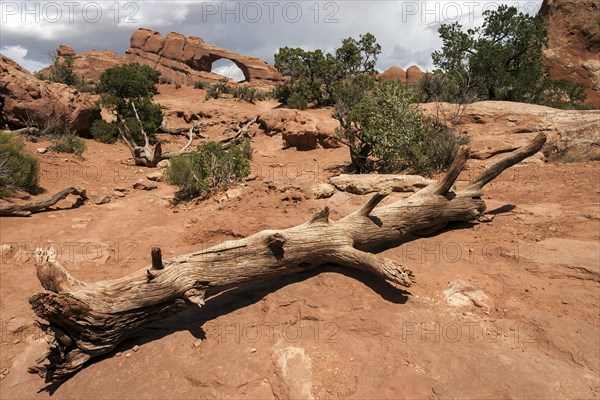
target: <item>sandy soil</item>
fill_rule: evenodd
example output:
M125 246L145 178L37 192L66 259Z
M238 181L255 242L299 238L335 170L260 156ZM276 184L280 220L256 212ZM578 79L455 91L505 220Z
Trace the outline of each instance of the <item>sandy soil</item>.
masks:
M366 273L343 271L333 266L232 291L208 302L204 308L187 310L152 327L146 335L121 345L118 352L93 363L59 387L47 387L40 377L26 373L44 348L43 335L32 325L35 318L27 299L42 288L35 276L32 254L37 245L58 244L63 265L79 279L90 281L120 277L148 263L151 246L160 245L166 258L269 228L284 228L303 222L325 205L330 205L333 220L357 209L368 197L338 192L328 199L315 200L311 187L328 179L348 158L347 149L321 149L305 152L283 148L281 136L257 135L253 139L252 174L256 177L206 201L173 207L169 204L176 188L160 181L155 191L134 190L130 186L151 171L131 165L124 145L107 145L88 140L84 159L49 152L39 156L42 167L41 185L49 193L67 186L80 185L96 195L111 195L111 203L70 208L74 200L63 200L55 210L23 218L0 218L0 239L3 249L0 271L0 398L47 398L175 398L600 398L600 162L561 164L526 164L506 172L486 188L485 197L492 222L454 225L430 238L415 238L385 252L386 257L411 265L419 282L408 291L398 289ZM221 99L210 106L222 109L218 121L207 133L215 138L227 123L273 106L267 102L253 106ZM449 304L443 292L451 282L461 280L483 291L484 301L458 306ZM459 187L483 165L475 162L460 176ZM175 148L186 140L180 136L167 145ZM114 188L128 189L123 197L116 196ZM192 114L195 103L181 100ZM27 144L33 150L48 143ZM401 194L393 194L385 203L394 201Z

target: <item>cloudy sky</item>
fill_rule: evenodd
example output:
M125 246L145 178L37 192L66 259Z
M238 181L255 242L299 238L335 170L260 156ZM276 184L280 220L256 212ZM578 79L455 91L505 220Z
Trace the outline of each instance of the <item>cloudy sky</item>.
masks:
M411 65L417 65L425 69L432 69L430 54L441 46L436 29L442 24L456 21L465 26L481 25L483 11L504 4L514 5L524 12L536 14L542 0L482 1L408 1L395 0L305 1L120 1L116 0L104 1L58 0L54 1L16 1L0 0L0 51L31 71L37 71L49 63L48 53L60 44L66 44L81 52L93 49L111 49L122 55L129 46L129 38L136 29L142 27L158 31L165 35L172 31L201 37L207 42L232 51L259 57L270 63L279 48L285 46L331 51L340 45L342 39L369 32L375 35L382 48L377 68L382 71L394 65L405 68ZM221 61L213 65L213 71L236 77L235 72L226 62Z

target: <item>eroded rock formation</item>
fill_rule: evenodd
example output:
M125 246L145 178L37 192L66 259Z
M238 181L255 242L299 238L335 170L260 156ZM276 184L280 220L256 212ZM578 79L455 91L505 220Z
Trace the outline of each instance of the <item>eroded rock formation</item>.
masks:
M107 69L123 63L123 59L112 50L105 50L103 51L93 50L83 53L78 53L72 48L66 45L60 45L56 51L58 61L63 62L66 57L71 57L73 60L73 70L79 75L83 76L86 81L97 81L102 73ZM40 73L46 75L51 72L51 66L41 69Z
M198 81L217 81L223 77L210 72L213 62L222 59L229 59L240 68L249 83L267 86L283 82L283 78L278 71L268 64L258 58L239 54L205 43L201 38L193 36L187 37L178 33L170 33L164 38L160 33L146 29L140 29L132 35L129 48L126 52L124 60L128 62L136 62L149 65L158 70L174 83L187 84L191 85Z
M548 47L544 52L545 59L544 63L553 78L566 80L581 84L585 89L588 96L588 102L600 108L600 59L598 55L600 51L600 0L544 0L540 12L544 16L548 33Z
M53 117L57 117L63 125L79 132L85 132L89 130L94 119L99 116L99 111L96 107L95 103L97 96L86 93L81 93L67 85L39 80L8 57L0 54L0 123L3 129L7 123L10 127L24 127L28 124L43 126Z
M399 81L407 85L412 87L416 86L425 74L419 67L415 66L409 67L406 71L401 68L396 66L392 66L387 70L382 73L378 74L377 80L382 81Z

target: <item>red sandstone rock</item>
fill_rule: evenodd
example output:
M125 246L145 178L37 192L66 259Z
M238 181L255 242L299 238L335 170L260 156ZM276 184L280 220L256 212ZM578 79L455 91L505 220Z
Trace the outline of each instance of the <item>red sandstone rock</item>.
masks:
M67 85L39 80L8 57L0 54L0 113L2 126L7 123L12 126L19 127L26 126L26 121L43 126L51 116L58 116L65 125L71 129L80 132L88 131L94 119L99 116L99 112L96 108L96 103L97 96L86 93L81 93Z

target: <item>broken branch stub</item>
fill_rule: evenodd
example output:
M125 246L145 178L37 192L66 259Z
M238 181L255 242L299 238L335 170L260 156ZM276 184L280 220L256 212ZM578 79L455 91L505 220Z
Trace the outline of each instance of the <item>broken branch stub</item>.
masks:
M46 291L32 296L29 301L37 315L46 321L48 350L31 370L45 376L48 381L63 379L82 368L88 360L113 351L117 345L140 331L149 323L163 318L186 307L203 305L205 300L223 291L255 281L272 279L332 263L371 272L394 284L409 286L415 282L413 273L409 268L395 261L369 252L376 247L398 241L412 233L436 231L450 222L476 220L486 208L480 190L501 172L540 150L546 139L541 133L531 143L507 155L457 193L450 193L452 187L468 158L469 150L463 146L445 177L409 197L385 206L378 206L387 194L376 194L359 210L337 221L330 220L327 206L303 224L285 229L263 231L239 240L228 241L218 246L163 260L157 247L152 252L152 264L122 278L94 283L81 282L71 276L51 254L52 250L39 250L36 260L39 279Z

